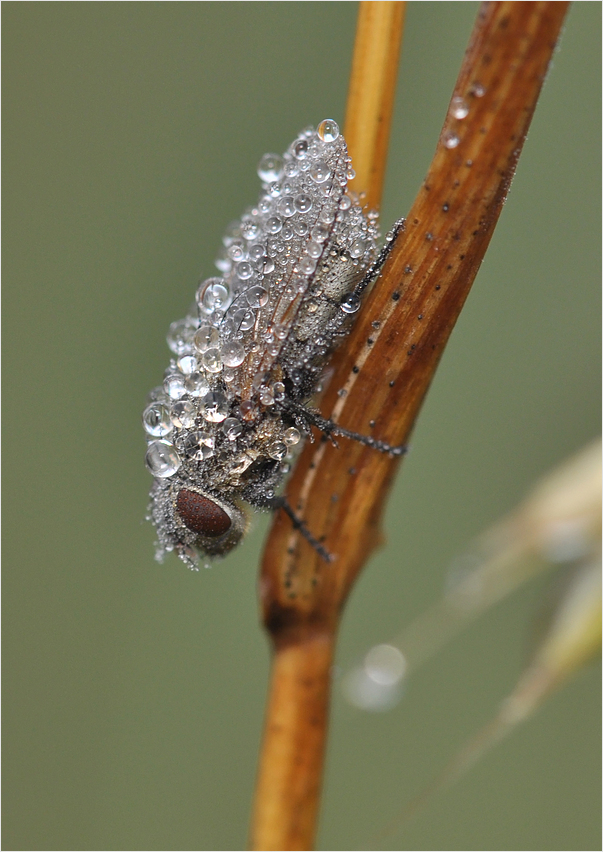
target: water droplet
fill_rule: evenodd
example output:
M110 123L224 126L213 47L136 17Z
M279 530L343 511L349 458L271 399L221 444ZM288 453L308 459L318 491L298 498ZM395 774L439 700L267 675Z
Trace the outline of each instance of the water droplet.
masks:
M235 327L242 331L247 331L254 327L255 321L255 315L252 310L238 309L233 315L233 322L235 323Z
M178 355L181 355L191 351L192 346L192 341L197 325L196 321L191 318L186 318L172 323L169 328L167 339L168 345L171 351Z
M285 431L283 437L286 444L290 446L296 445L300 441L301 437L300 431L293 427L291 427Z
M242 432L244 428L241 423L237 418L229 417L224 420L222 427L222 431L229 440L234 441Z
M218 373L222 370L222 366L221 351L217 348L212 348L205 351L202 358L204 369L208 372L213 374Z
M303 160L307 157L308 149L308 143L306 139L298 139L293 145L293 156L299 160Z
M249 256L253 261L257 261L264 257L266 252L266 248L262 243L258 243L253 245L249 249Z
M319 258L323 251L323 246L317 242L311 241L306 244L305 249L308 255L312 258Z
M310 170L310 175L315 182L320 184L325 182L329 179L331 172L326 162L319 160L314 163Z
M454 96L451 101L451 105L450 110L454 118L459 119L464 119L468 115L469 111L469 107L466 101L462 97L458 96Z
M243 242L239 240L232 242L228 249L227 253L230 259L234 261L240 261L245 255L245 247Z
M325 242L328 237L330 232L327 226L319 223L312 229L311 236L314 241L319 242Z
M287 447L285 443L278 441L270 445L267 450L269 457L279 461L285 457L287 453Z
M244 292L248 303L251 308L257 308L265 306L267 304L269 297L268 291L263 287L259 285L255 285Z
M226 308L229 302L230 292L226 282L223 278L214 277L206 280L201 283L197 291L196 297L197 303L202 311L208 313L212 313L221 308Z
M242 280L247 280L253 276L253 268L250 263L246 261L241 261L243 262L238 263L236 269L238 277Z
M163 440L158 440L150 443L148 447L145 459L145 463L148 469L155 477L164 478L169 477L176 473L181 465L181 460L173 444Z
M302 193L295 197L294 204L297 211L301 213L306 213L311 209L312 205L312 199L308 194Z
M273 382L272 389L275 401L283 401L285 398L285 385L281 382Z
M185 383L185 387L188 394L194 397L200 397L205 395L209 389L209 384L205 374L201 372L197 371L186 378Z
M193 340L194 345L197 350L202 353L217 346L219 337L217 329L211 326L205 325L201 325L195 334Z
M165 391L171 399L178 399L186 395L185 378L183 374L179 373L167 375L164 381L163 386Z
M176 442L178 450L185 456L192 459L201 460L209 458L214 455L214 438L206 432L202 431L191 431L179 437Z
M347 210L351 207L352 203L352 202L348 195L344 195L341 199L339 205L339 206L341 210Z
M260 229L259 225L255 222L251 221L247 221L242 224L241 229L242 236L248 241L250 241L257 238L260 233Z
M263 387L260 389L259 396L260 402L265 406L270 406L274 405L274 395L272 389L268 387Z
M275 154L266 154L261 159L258 165L257 172L261 180L268 183L278 180L283 168L283 159L279 156Z
M361 303L360 297L353 293L348 293L343 299L340 304L340 308L344 313L351 314L356 312L359 310Z
M331 119L326 119L321 121L317 128L317 133L321 140L327 143L331 143L337 140L340 134L339 128L336 122Z
M227 417L229 408L227 399L222 393L210 391L203 399L201 405L201 413L205 420L212 422L222 422Z
M187 400L179 400L172 405L171 412L171 419L174 425L178 427L187 429L193 427L196 415L196 409L194 404Z
M297 266L300 272L305 275L310 275L315 270L316 266L316 259L308 255L304 255L298 262Z
M184 355L179 358L177 362L178 369L185 375L189 375L195 371L198 365L196 357L192 355Z
M475 83L471 89L471 93L476 97L480 98L484 96L485 92L485 87L479 83Z
M169 433L173 428L168 407L160 402L154 402L144 410L142 418L145 431L149 434L155 437L162 437Z
M354 240L349 249L349 253L352 258L359 258L363 256L366 248L366 240L361 239Z
M279 217L275 216L269 218L266 222L266 231L271 234L276 234L281 230L282 226L282 221Z
M329 224L333 222L337 213L338 207L330 203L323 206L320 212L320 220L325 223Z
M448 133L444 138L444 143L445 147L449 149L453 149L457 147L459 143L459 138L456 134L452 133Z
M242 344L234 340L226 342L222 345L221 350L222 361L225 366L230 367L235 367L240 365L244 361L246 353Z
M295 199L290 194L281 198L278 205L278 209L280 214L285 217L290 217L294 215L296 211L295 203Z

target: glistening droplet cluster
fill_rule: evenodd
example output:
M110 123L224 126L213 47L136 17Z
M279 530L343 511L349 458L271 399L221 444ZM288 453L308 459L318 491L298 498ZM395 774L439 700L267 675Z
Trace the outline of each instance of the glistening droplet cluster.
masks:
M158 534L157 559L174 550L192 569L198 567L198 555L223 555L239 542L247 526L244 504L269 508L277 506L276 495L289 466L290 451L309 429L302 408L316 391L330 353L349 330L360 305L367 271L376 257L377 213L363 211L359 198L346 187L354 175L344 140L335 122L329 119L300 133L283 155L266 154L257 167L262 186L258 202L228 227L216 265L221 275L203 280L197 290L195 312L171 324L166 341L173 355L161 386L153 389L142 417L148 441L146 464L153 476L150 515Z

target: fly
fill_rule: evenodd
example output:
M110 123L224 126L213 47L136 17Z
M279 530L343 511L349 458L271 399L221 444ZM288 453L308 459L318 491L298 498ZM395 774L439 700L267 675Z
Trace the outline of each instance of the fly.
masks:
M199 568L199 556L222 556L239 544L249 525L245 506L285 511L292 522L325 559L331 558L278 492L290 465L291 453L314 426L329 436L342 435L396 456L406 450L343 429L307 406L318 391L328 358L351 329L365 291L377 275L390 247L378 251L378 213L363 210L358 196L346 188L353 175L348 149L335 121L328 119L300 133L283 155L265 154L257 169L263 186L258 202L228 228L222 253L215 263L222 275L202 281L197 291L195 311L170 326L167 341L173 355L162 385L152 391L142 420L148 441L146 465L154 477L149 515L157 530L157 559L173 550L192 570Z

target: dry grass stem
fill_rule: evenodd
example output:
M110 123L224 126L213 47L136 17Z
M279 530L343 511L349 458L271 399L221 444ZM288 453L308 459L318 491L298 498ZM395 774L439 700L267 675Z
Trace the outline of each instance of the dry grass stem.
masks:
M334 373L320 406L322 411L346 428L396 444L406 442L447 341L485 253L505 199L567 8L566 2L498 2L481 6L430 169L409 214L405 231L397 239L380 278L363 307L354 330L334 360ZM260 580L261 606L275 652L252 830L253 849L309 849L313 846L328 714L330 668L341 609L359 571L382 538L380 526L383 505L398 461L341 438L339 450L325 441L306 445L286 491L292 506L337 559L328 565L293 528L282 512L276 517L265 551Z
M354 191L366 193L367 207L376 209L380 206L387 157L400 51L403 33L406 2L372 2L365 0L360 6L346 109L346 118L344 134L353 162L356 177L349 185Z

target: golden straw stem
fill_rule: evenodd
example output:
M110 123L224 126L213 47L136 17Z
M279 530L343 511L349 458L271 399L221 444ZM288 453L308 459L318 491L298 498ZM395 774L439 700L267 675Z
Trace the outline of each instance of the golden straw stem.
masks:
M368 2L364 0L360 6L346 109L345 136L356 176L349 186L355 191L366 193L366 203L369 208L378 208L381 200L386 164L406 6L406 2Z

